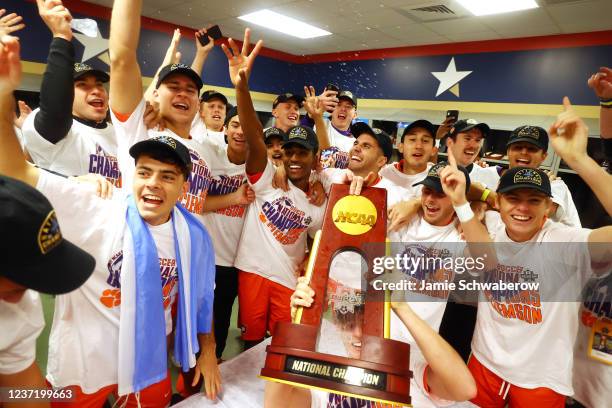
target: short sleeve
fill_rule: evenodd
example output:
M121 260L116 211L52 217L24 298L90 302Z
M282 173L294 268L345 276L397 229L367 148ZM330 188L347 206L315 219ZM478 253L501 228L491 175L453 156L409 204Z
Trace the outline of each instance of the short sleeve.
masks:
M560 179L551 182L552 201L559 206L553 219L558 222L571 227L582 227L578 212L570 192L566 184Z
M0 301L0 325L3 331L2 339L0 339L0 374L4 375L15 374L27 369L34 362L36 353L36 341L44 326L44 319L39 294L31 290L27 290L24 294L21 300L17 303L11 303Z
M249 184L253 190L257 194L263 194L267 192L273 191L272 183L274 176L276 170L270 160L268 160L265 168L261 176L257 180L255 183L251 183L249 179Z
M48 168L56 161L55 159L62 146L70 142L66 141L71 138L71 131L69 131L68 135L56 144L51 143L38 133L34 125L34 119L41 109L37 108L27 117L22 126L20 140L36 164L41 167Z

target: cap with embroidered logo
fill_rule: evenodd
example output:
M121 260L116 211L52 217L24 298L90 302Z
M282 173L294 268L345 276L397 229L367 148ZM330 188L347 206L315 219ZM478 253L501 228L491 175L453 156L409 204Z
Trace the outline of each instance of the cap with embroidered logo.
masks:
M96 69L89 65L84 63L74 63L73 79L76 80L87 75L92 75L102 82L105 83L109 82L110 78L109 74L101 70Z
M228 100L226 96L219 92L215 90L208 90L204 92L203 92L200 98L201 103L202 102L206 102L210 101L214 99L219 99L224 105L228 106Z
M192 69L187 65L180 63L176 64L170 64L163 67L160 71L158 77L156 88L159 88L160 86L169 76L177 74L181 74L191 79L195 84L198 91L202 88L203 84L201 77Z
M447 162L439 162L430 168L426 177L422 180L418 182L413 184L413 186L424 185L431 188L435 191L439 193L444 193L440 177L440 171L450 164ZM466 184L466 190L465 188L466 195L469 190L471 184L469 174L466 168L462 166L457 166L460 171L465 174Z
M368 134L376 139L384 155L387 159L387 163L390 163L393 153L393 145L390 137L387 133L382 130L378 128L371 128L367 123L361 122L355 122L350 128L352 135L357 139L363 134Z
M297 103L298 107L301 108L303 104L305 98L303 96L294 94L292 93L285 93L277 96L273 103L273 109L275 109L278 105L278 104L287 102L291 100L292 100Z
M129 153L136 161L139 156L148 152L161 149L171 153L182 165L185 170L187 177L192 169L192 163L190 154L188 148L182 143L171 136L167 135L158 135L146 140L144 140L134 144L129 150Z
M468 132L470 130L474 128L480 129L485 139L487 137L490 130L489 126L485 123L478 122L474 119L466 119L464 120L460 120L456 122L453 126L450 131L450 135L454 136L460 133Z
M533 189L541 192L550 197L552 197L550 181L548 175L543 171L539 169L524 167L514 167L503 173L499 181L497 192L501 194L520 189Z
M284 141L286 137L286 133L282 130L278 128L274 127L270 127L264 130L264 141L267 142L269 138L275 137L279 138L282 142Z
M289 129L284 138L283 143L283 149L286 145L293 144L297 144L317 154L319 146L317 137L315 133L311 128L304 126L296 126Z
M351 91L346 90L342 90L337 96L338 99L341 100L343 99L348 100L352 103L355 108L357 107L357 99L353 94Z
M0 231L4 232L0 241L0 251L3 255L0 267L0 275L24 287L48 294L62 294L70 292L82 285L91 275L95 266L95 259L88 253L65 239L62 234L55 211L45 196L29 185L10 177L0 176Z
M420 128L426 130L431 136L434 140L434 146L435 144L435 139L436 133L434 127L432 123L428 121L423 119L419 119L409 124L403 131L401 138L402 144L406 135L411 131L416 128Z
M548 134L545 129L537 126L524 125L526 126L521 126L513 130L506 145L508 147L515 143L521 142L525 142L534 145L545 152L548 150L548 146L549 140Z

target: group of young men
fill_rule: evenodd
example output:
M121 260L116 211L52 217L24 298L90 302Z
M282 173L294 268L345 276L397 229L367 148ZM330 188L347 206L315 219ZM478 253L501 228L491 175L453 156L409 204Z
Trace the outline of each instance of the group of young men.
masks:
M488 125L469 119L435 126L426 120L416 120L402 131L399 146L400 161L392 164L393 146L390 135L355 120L358 99L349 91L324 90L318 97L312 87L305 88L305 95L280 94L271 106L275 126L264 129L253 106L247 81L263 43L259 40L251 50L248 28L241 48L231 39L223 45L238 106L231 106L222 93L212 90L201 93L203 64L215 43L199 44L191 67L176 60L180 33L175 32L169 50L149 89L145 91L137 57L142 1L115 0L109 41L110 75L74 60L70 13L59 0L37 0L40 16L53 34L38 107L14 128L14 92L20 85L19 40L0 25L0 192L3 201L2 226L20 232L20 239L7 235L1 247L12 260L0 266L0 322L9 329L0 339L0 386L46 387L34 358L35 340L44 325L38 292L57 294L50 337L46 384L71 391L71 400L51 402L51 406L103 406L111 394L120 405L161 407L172 403L172 386L167 361L181 368L175 388L183 398L203 390L211 400L221 395L222 380L218 365L226 344L233 303L238 296L240 326L247 354L264 352L257 345L274 332L276 322L289 322L296 307L310 307L314 293L302 275L311 236L322 226L327 195L333 183L350 183L351 195L370 187L386 189L389 237L400 245L402 253L429 252L452 244L454 256L489 254L482 280L498 278L514 282L527 276L543 285L567 281L587 290L580 321L578 299L559 299L539 293L480 292L478 307L447 303L449 292L419 292L420 299L392 302L391 338L411 343L412 397L414 406L434 406L469 400L480 407L527 406L560 407L570 395L587 406L604 407L612 394L612 377L607 362L591 358L587 327L610 327L610 278L612 226L583 230L567 184L539 169L551 146L587 183L610 215L612 211L611 177L586 154L587 129L568 101L550 130L527 125L514 129L507 143L508 169L478 165L484 140L491 135ZM369 406L372 402L326 392L310 391L272 382L265 389L266 406ZM604 67L588 81L601 101L601 132L606 153L612 157L611 70ZM452 282L460 273L445 268L414 273L399 271L417 282ZM354 277L360 273L360 260L343 253L339 275ZM362 347L359 327L342 336L357 355ZM439 137L446 136L448 160L434 165ZM442 338L444 313L456 330ZM525 256L515 243L530 243L534 256ZM569 249L555 253L550 243L565 243ZM360 288L349 285L343 289L357 296ZM492 248L482 243L500 243Z

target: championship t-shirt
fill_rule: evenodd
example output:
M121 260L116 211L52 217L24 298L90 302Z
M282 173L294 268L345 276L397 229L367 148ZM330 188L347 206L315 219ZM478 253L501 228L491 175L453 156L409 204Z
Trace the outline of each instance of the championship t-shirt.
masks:
M115 193L112 200L104 200L97 197L90 187L41 170L37 187L49 200L55 209L64 237L92 255L96 261L96 266L92 275L81 287L67 294L56 296L54 318L49 340L49 350L47 378L54 387L77 385L86 393L92 393L107 385L117 384L118 378L118 356L121 295L121 275L123 260L123 240L126 224L126 200L124 195ZM156 244L159 258L162 294L166 323L166 336L172 331L171 308L177 293L177 276L173 230L171 221L161 225L149 227ZM167 358L167 356L151 356L151 358Z
M204 215L205 225L213 241L215 252L215 264L222 266L234 266L235 259L246 214L247 206L239 205L233 205L229 207L219 209L213 212L209 212ZM211 173L211 181L208 194L212 196L229 194L235 191L246 182L245 164L237 165L231 162L228 157L227 145L215 146L210 149L209 162Z
M330 146L329 148L321 150L320 160L323 169L330 168L336 168L343 169L348 167L349 157L349 151L353 146L356 138L348 132L343 133L339 131L329 122L327 122L327 129Z
M388 164L383 167L379 173L383 177L389 180L395 184L410 191L411 197L409 198L416 198L421 197L422 185L412 186L416 183L426 178L428 172L433 163L428 163L424 171L413 175L408 175L403 173L404 159L399 162Z
M256 195L255 201L249 205L246 216L236 259L235 266L242 271L254 273L287 287L293 289L297 282L296 269L304 259L307 242L307 235L314 236L315 232L321 228L325 206L318 207L309 203L306 193L294 185L289 180L289 192L272 187L272 182L275 171L274 167L269 160L265 169L259 178L254 182L248 181Z
M591 272L590 257L585 244L591 230L567 227L548 220L537 234L528 243L516 243L509 238L503 222L492 222L488 227L494 241L499 265L485 277L485 282L523 283L524 289L504 288L481 290L475 331L472 342L472 353L483 365L509 383L525 388L547 387L563 395L572 395L572 368L574 344L578 327L577 317L579 304L571 298L577 290L576 299Z
M114 128L110 123L103 129L93 128L73 119L72 125L67 135L57 143L53 144L41 136L35 129L34 120L40 109L36 109L25 120L22 127L22 135L26 149L37 166L69 176L76 176L92 173L101 175L118 188L122 188L122 179L117 157L118 147Z
M212 143L219 146L223 146L227 144L225 141L225 135L224 131L214 131L210 129L207 129L205 123L198 113L194 119L191 130L191 134L194 139L202 143L205 141L213 142Z
M36 354L36 341L45 324L39 294L32 290L26 290L19 302L13 304L0 299L0 325L2 332L0 339L0 375L16 374L30 367L35 360Z
M111 110L111 116L117 135L119 164L124 176L125 191L132 192L132 183L135 167L134 159L129 154L129 148L134 144L152 137L163 135L170 136L182 143L189 149L192 163L192 169L189 179L189 189L178 201L190 212L197 216L203 223L204 203L211 180L209 167L207 161L210 145L198 141L194 139L186 139L181 137L169 130L160 131L153 129L147 130L143 120L146 105L143 99L132 113L125 120L121 119Z

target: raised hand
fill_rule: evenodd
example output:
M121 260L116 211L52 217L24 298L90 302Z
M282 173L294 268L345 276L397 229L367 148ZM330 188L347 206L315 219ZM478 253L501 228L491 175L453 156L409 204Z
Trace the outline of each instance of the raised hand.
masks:
M314 87L310 86L305 86L304 89L305 95L304 108L312 119L316 116L322 116L325 111L325 107L322 102L320 98L316 95Z
M455 118L449 117L444 120L440 125L436 133L436 139L441 139L448 134L454 123Z
M14 123L14 124L17 128L21 129L24 122L27 117L32 111L32 109L23 101L19 100L18 102L19 116L15 118Z
M207 54L213 49L214 45L214 40L209 36L208 36L207 31L207 30L203 28L199 30L195 32L196 41L195 39L196 47L196 52L198 53L202 53ZM206 45L202 45L199 40L202 36L207 36L209 41Z
M337 97L338 92L333 90L324 90L318 97L322 104L325 111L331 112L335 109L339 101Z
M612 99L612 69L608 67L601 67L599 71L595 74L590 77L587 82L589 87L593 89L598 97L601 99Z
M61 0L37 0L37 3L39 14L52 33L54 37L62 38L70 42L72 38L72 30L71 25L72 17L68 9L65 8Z
M179 28L176 28L173 33L173 36L169 47L166 53L166 57L162 66L162 67L169 64L175 64L180 63L181 54L178 50L179 45L181 37L181 32Z
M0 96L12 95L13 91L19 86L21 79L22 72L20 60L20 45L18 39L13 36L6 35L0 38Z
M4 35L8 35L25 27L25 24L21 23L22 17L15 13L11 13L5 16L6 10L4 9L0 9L0 38L4 36Z
M230 79L233 85L236 86L240 80L239 72L243 69L245 78L248 79L254 62L264 42L260 39L249 54L250 40L250 29L246 27L241 51L239 51L238 46L232 38L228 40L229 47L223 43L221 46L223 51L228 59Z
M563 111L557 116L557 120L552 124L549 130L550 142L556 152L569 164L583 158L587 157L588 128L579 116L575 112L568 97L564 97L563 102Z
M449 165L445 167L441 170L439 175L444 192L451 200L453 206L458 206L467 202L466 193L465 194L466 181L465 174L458 169L457 162L452 151L453 143L453 139L448 139L448 159Z

